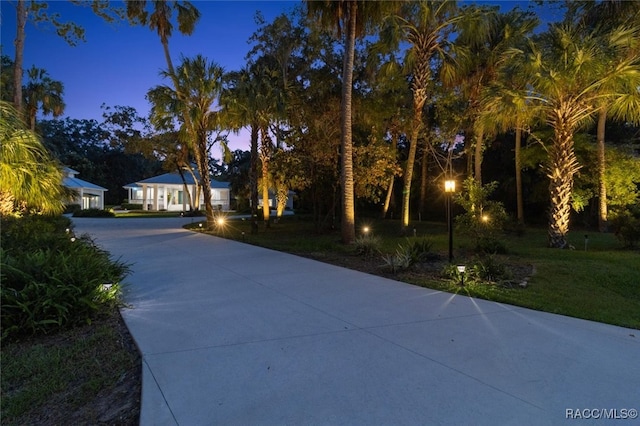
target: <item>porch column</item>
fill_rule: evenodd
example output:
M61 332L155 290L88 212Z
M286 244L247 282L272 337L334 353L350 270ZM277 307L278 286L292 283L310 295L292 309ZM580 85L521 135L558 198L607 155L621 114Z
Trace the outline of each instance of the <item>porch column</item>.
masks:
M147 201L147 186L146 184L142 184L142 208L144 211L148 210Z
M157 211L159 210L158 205L159 207L158 200L158 194L159 196L158 186L159 185L155 184L153 186L153 210Z
M84 208L84 195L83 188L79 188L79 201L80 209L83 210Z

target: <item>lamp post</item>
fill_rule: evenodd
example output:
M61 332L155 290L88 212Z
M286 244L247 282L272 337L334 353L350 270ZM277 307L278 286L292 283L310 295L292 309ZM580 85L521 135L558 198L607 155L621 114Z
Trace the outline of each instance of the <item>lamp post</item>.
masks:
M448 247L449 251L449 262L451 263L453 259L453 237L452 214L452 197L455 192L455 188L456 184L455 180L450 179L445 181L445 192L447 196L447 215L448 231L449 243Z

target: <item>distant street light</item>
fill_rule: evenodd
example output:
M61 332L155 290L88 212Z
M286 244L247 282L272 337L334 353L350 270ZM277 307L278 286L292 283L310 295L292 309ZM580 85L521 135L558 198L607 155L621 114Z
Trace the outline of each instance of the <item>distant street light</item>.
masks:
M453 237L452 214L452 199L455 192L455 188L456 184L455 180L450 179L445 181L445 192L447 196L447 221L448 225L449 249L449 262L451 263L453 259Z

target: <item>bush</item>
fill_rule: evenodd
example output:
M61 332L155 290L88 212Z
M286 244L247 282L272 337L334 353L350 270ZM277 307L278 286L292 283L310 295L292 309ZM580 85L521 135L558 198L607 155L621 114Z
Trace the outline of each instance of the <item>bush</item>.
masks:
M366 257L370 257L380 252L381 243L381 239L379 237L371 235L367 235L356 238L354 244L356 253Z
M636 215L635 212L629 210L625 210L616 214L613 217L610 223L616 237L623 243L625 247L632 248L636 246L640 240L640 214Z
M128 266L118 261L111 260L109 254L98 247L86 236L76 238L69 228L60 229L60 225L69 222L54 218L30 218L2 227L2 247L0 251L0 297L2 308L0 315L3 339L22 335L47 333L58 328L89 322L104 309L110 309L119 303L120 281L128 273ZM22 229L24 238L15 239ZM33 229L38 229L42 234L35 236Z
M122 209L127 210L142 210L143 207L142 204L123 203L122 202L121 207Z
M425 238L415 238L411 239L407 238L407 244L405 245L399 244L394 254L382 256L384 263L382 267L387 269L394 273L399 272L397 271L408 269L417 263L423 262L429 259L432 255L431 250L433 243Z
M77 211L81 210L81 206L78 204L69 204L65 206L64 214L72 214L76 212Z
M464 283L469 285L486 284L494 284L503 281L508 280L512 278L512 274L505 264L499 261L497 257L490 255L480 257L473 260L466 268L464 275ZM451 280L453 284L458 284L462 283L463 273L458 271L457 265L447 265L442 272L443 276Z
M463 183L464 191L455 198L456 203L460 205L465 209L465 213L456 217L456 228L462 234L474 237L476 253L506 253L506 247L500 239L505 231L508 217L502 203L489 200L489 196L497 189L497 181L482 186L471 177Z
M73 215L73 217L115 217L115 215L112 211L92 208L93 209L88 209L76 211Z

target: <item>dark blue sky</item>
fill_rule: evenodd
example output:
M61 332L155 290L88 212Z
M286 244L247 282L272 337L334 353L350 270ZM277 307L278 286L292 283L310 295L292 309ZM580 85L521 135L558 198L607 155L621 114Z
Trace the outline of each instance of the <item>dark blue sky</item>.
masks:
M143 27L131 27L125 22L110 25L92 13L91 8L75 6L66 1L49 1L49 9L60 14L62 21L73 21L86 29L86 41L73 48L55 34L51 26L27 24L24 57L24 72L33 65L47 70L51 78L64 82L66 107L65 116L73 118L102 120L101 104L112 106L118 105L135 107L140 115L146 116L150 108L144 96L148 90L156 85L165 83L158 74L160 70L167 68L159 38L155 32ZM181 55L190 56L201 54L223 66L227 71L238 70L244 65L246 53L250 50L248 39L256 29L254 18L256 11L260 10L268 23L280 13L289 11L301 2L293 1L194 1L202 16L194 34L189 37L182 36L175 28L169 43L174 64L178 65ZM14 1L0 1L2 17L1 33L2 53L13 58L16 18ZM526 9L527 1L486 2L500 4L502 9L507 10L517 5Z

